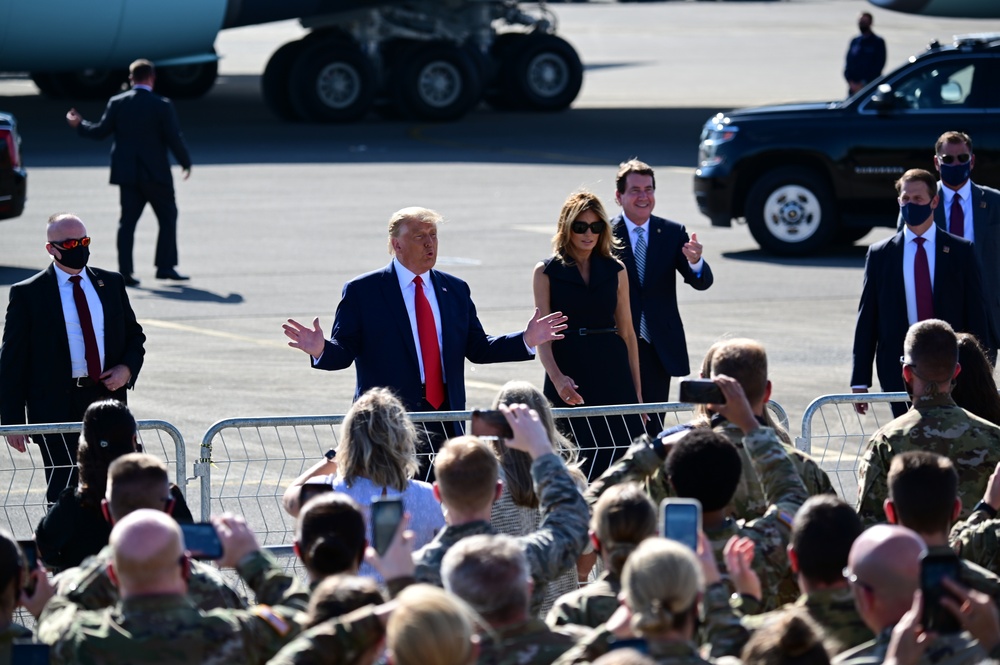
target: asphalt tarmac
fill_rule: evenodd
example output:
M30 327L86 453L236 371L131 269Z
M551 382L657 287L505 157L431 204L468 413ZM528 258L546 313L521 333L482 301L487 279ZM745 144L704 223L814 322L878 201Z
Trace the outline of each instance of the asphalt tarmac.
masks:
M523 328L532 311L531 270L546 255L564 197L579 186L595 190L613 211L613 181L617 163L635 155L657 168L657 214L684 223L703 245L717 282L705 293L681 285L678 292L693 368L711 343L725 336L755 337L768 348L774 399L787 410L796 435L806 406L819 395L849 391L850 351L867 244L891 233L879 228L851 248L809 258L779 259L761 253L744 227L714 228L697 212L691 188L701 125L718 110L773 102L835 99L844 95L843 58L859 11L872 10L875 31L887 38L890 68L935 39L966 32L1000 31L1000 22L938 19L885 12L858 0L793 0L786 2L685 2L554 5L562 34L577 47L586 66L584 89L572 110L556 114L500 113L483 107L458 123L435 125L370 118L354 125L328 126L282 123L269 114L258 92L260 73L271 51L304 31L292 22L229 31L218 38L222 77L205 99L176 103L195 165L189 181L178 181L180 271L193 277L189 283L155 281L152 260L157 221L148 208L137 231L135 259L142 287L129 290L131 302L148 335L146 362L129 401L139 419L165 419L181 429L191 460L211 423L229 417L344 413L352 401L354 371L312 371L304 353L288 348L280 326L289 316L304 322L317 317L328 332L344 281L387 264L386 223L394 209L417 204L443 212L438 267L468 281L486 331L497 333ZM28 79L0 79L0 109L14 113L20 122L30 199L23 217L0 223L0 299L18 281L47 266L43 228L50 213L72 210L84 220L93 239L92 265L115 268L118 190L107 184L109 143L80 140L63 122L69 103L42 98ZM535 362L466 367L469 408L488 405L498 387L511 378L542 383L543 368ZM103 102L77 104L85 118L98 119Z

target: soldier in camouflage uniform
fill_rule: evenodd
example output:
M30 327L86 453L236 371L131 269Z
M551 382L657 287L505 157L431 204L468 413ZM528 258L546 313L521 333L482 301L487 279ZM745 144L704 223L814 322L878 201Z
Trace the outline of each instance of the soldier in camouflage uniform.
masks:
M995 574L1000 574L1000 521L997 517L1000 506L1000 462L989 479L987 487L982 499L974 508L969 518L955 524L949 537L949 544L963 559L975 563Z
M109 468L106 492L106 509L112 525L131 512L141 508L169 511L172 504L169 491L170 483L165 465L156 457L140 453L132 453L116 459ZM88 558L78 567L65 570L55 578L56 594L67 598L82 609L95 610L113 606L119 601L119 594L108 573L108 565L112 562L113 554L111 546L107 545L97 554ZM246 607L245 600L227 584L216 568L192 560L187 594L196 606L202 610L221 609L241 609Z
M712 407L746 431L743 441L770 505L764 517L747 522L731 519L727 506L742 475L739 453L721 435L702 429L678 433L669 440L640 440L614 465L588 488L587 499L592 505L608 487L623 482L641 482L661 466L666 457L665 474L679 496L697 498L702 504L703 530L710 541L719 566L724 566L723 547L733 536L746 536L755 542L754 568L761 580L764 592L763 610L774 609L784 602L793 602L799 595L780 594L779 590L788 587L786 578L792 578L785 549L789 540L794 514L809 496L785 449L771 428L760 427L739 384L732 378L720 375L714 378L726 394L727 404ZM667 448L673 449L667 458Z
M847 565L849 552L854 541L863 530L860 520L852 507L836 496L824 495L810 498L796 514L790 543L789 560L803 594L796 601L772 612L743 616L737 626L728 621L728 604L723 597L721 606L710 607L706 599L707 636L712 656L739 655L752 634L791 612L804 613L815 623L829 652L837 653L872 639L874 635L858 614L851 589L842 572ZM717 623L714 611L721 608L723 621Z
M586 543L589 509L560 457L556 455L537 414L522 405L507 407L501 404L500 409L506 413L515 435L514 439L505 442L509 448L526 452L533 458L531 473L543 518L538 530L515 539L526 553L534 584L532 612L536 614L543 600L547 583L575 564ZM435 457L434 468L437 480L435 486L445 511L447 526L429 543L414 554L416 581L442 586L440 569L443 556L459 540L473 535L496 534L490 524L491 507L501 491L498 460L486 444L476 437L466 436L450 440Z
M39 618L37 639L51 645L51 661L57 665L71 663L102 665L162 663L240 662L250 664L263 663L298 632L309 595L295 578L283 572L271 557L260 551L255 538L242 519L226 515L214 520L225 554L219 565L235 567L263 604L247 610L198 610L186 595L187 558L183 554L182 535L176 522L161 511L142 509L125 516L113 529L111 537L114 572L122 599L115 607L99 611L83 610L64 597L54 596L44 576L39 576L38 589L26 607Z
M879 429L868 443L858 468L859 490L857 509L866 525L884 521L883 504L887 496L887 475L893 456L912 450L923 450L940 454L954 460L959 476L958 495L962 502L962 518L969 516L974 503L982 496L1000 448L1000 428L993 424L957 406L950 393L959 370L957 363L957 342L953 329L943 321L929 319L912 325L904 341L903 378L914 404L909 411Z
M529 613L530 593L530 574L524 550L513 537L501 535L478 535L463 539L450 548L442 560L441 571L445 590L462 599L486 621L492 630L480 635L481 650L478 662L500 665L516 665L529 662L535 665L548 665L576 643L570 635L551 630L544 622Z
M607 621L619 605L618 597L621 590L620 575L628 556L641 541L657 533L657 510L638 483L625 483L609 488L595 504L590 533L604 564L604 570L596 581L558 599L546 618L549 627L573 625L595 628Z
M832 661L836 665L870 665L884 662L894 627L912 607L914 594L920 587L920 556L925 550L924 543L916 533L904 527L893 525L876 525L863 533L855 542L850 554L847 573L854 590L858 610L867 625L876 635L875 639L840 654ZM969 665L987 660L990 656L967 632L951 634L942 634L929 641L926 650L916 665Z

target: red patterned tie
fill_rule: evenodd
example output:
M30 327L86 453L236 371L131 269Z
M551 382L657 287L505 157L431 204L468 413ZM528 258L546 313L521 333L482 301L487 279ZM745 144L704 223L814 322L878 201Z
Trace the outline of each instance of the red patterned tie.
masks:
M917 249L914 261L914 279L916 295L917 313L918 321L934 318L933 296L932 291L928 257L923 245L926 239L922 237L916 237Z
M86 364L88 369L88 376L95 382L99 381L102 373L99 352L91 315L86 296L80 283L82 279L80 275L74 275L69 278L73 285L73 294L84 339Z
M443 404L445 396L440 353L436 328L432 309L423 291L423 283L420 276L416 276L413 281L415 285L415 305L418 337L420 342L422 359L424 368L426 401L437 410Z
M964 210L962 206L962 196L956 193L953 197L950 211L949 232L954 235L964 238Z

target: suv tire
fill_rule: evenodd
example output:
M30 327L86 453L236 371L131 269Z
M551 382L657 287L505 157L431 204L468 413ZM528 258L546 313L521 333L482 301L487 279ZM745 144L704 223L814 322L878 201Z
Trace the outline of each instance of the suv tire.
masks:
M750 189L746 201L745 216L752 236L765 251L781 255L801 255L813 253L829 245L837 226L836 212L829 186L823 178L810 169L797 166L785 166L768 171L756 181Z

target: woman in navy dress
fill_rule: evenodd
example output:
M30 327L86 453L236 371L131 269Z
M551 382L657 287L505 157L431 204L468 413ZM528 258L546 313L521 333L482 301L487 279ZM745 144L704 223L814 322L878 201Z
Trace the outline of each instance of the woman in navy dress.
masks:
M564 331L565 338L539 347L538 354L546 373L544 392L555 407L630 404L641 402L641 394L637 344L629 306L628 278L622 263L612 255L613 237L604 208L597 196L587 190L571 194L563 206L553 244L553 256L536 265L533 278L534 300L542 315L561 310L568 318L569 329ZM592 481L627 450L633 437L644 432L640 416L609 416L563 421L559 424L580 448L580 457L591 461L582 467Z

